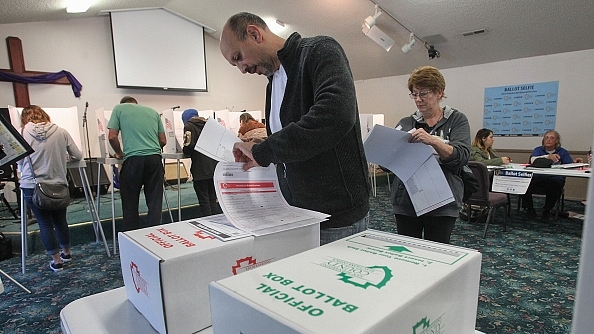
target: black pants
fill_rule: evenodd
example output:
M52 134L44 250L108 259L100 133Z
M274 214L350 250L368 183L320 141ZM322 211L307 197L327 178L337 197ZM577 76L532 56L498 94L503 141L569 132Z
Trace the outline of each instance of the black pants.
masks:
M135 156L126 158L121 169L119 177L123 216L123 231L136 229L147 226L155 226L161 224L163 194L164 170L161 155L152 155L148 156ZM141 226L139 218L139 207L140 191L144 187L145 202L148 209L147 222Z
M438 216L428 216L424 215L419 217L415 217L402 215L395 215L398 234L444 243L449 243L451 234L457 218L456 217Z
M546 196L545 203L543 207L543 211L547 212L551 210L559 199L562 193L565 182L564 178L558 176L542 175L538 175L534 174L532 178L531 182L526 192L522 197L522 207L528 209L533 209L533 201L532 194L543 194Z
M202 180L197 180L193 181L193 187L197 196L200 207L200 210L203 216L208 216L216 214L221 213L217 201L216 193L213 179L206 179Z

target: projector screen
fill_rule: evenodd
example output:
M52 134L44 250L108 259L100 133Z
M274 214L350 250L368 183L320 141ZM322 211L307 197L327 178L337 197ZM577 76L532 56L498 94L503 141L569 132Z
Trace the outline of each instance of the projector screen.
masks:
M112 39L116 77L116 86L122 88L146 88L168 90L201 91L207 91L205 48L204 41L204 28L199 24L163 8L144 9L115 11L110 12Z

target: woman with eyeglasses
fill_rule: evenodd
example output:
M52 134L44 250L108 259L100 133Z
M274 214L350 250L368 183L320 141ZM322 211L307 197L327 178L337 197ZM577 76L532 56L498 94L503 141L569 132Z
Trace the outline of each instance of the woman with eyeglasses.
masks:
M533 204L532 194L537 193L544 193L546 197L544 205L542 209L541 222L549 222L551 211L561 196L565 183L565 177L558 175L543 175L535 174L532 178L529 186L522 198L522 206L526 211L526 218L533 219L537 217ZM535 159L542 158L548 159L550 164L567 164L575 162L583 162L582 158L573 159L568 151L561 146L561 138L559 132L552 130L546 131L541 142L542 145L535 148L530 157L530 163L534 163Z
M467 164L470 154L470 127L466 116L461 112L446 105L440 106L441 100L446 97L444 92L446 86L444 77L435 67L424 66L414 70L408 80L409 95L415 103L417 110L411 115L400 120L395 128L412 133L409 142L414 143L422 143L432 147L455 200L420 216L417 216L407 189L403 181L396 177L392 191L392 202L398 234L445 243L449 243L452 231L462 205L463 189L463 183L460 174L463 166Z
M493 149L494 138L493 137L493 131L489 129L483 128L478 131L476 135L472 144L470 161L475 161L482 162L487 165L494 166L498 166L510 163L511 159L508 157L498 157L496 153Z

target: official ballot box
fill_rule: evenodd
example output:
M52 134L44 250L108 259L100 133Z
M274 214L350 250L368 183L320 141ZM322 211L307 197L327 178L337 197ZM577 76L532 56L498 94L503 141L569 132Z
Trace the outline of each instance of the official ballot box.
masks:
M336 333L421 334L436 333L466 334L475 333L481 260L481 254L474 250L376 231L368 230L329 244L313 249L247 272L211 283L210 296L213 334L244 333Z
M249 236L229 241L223 241L208 234L188 221L174 223L119 233L120 260L127 297L159 333L194 333L211 325L208 287L210 282L250 270L285 257L319 246L319 224L311 225L258 237Z

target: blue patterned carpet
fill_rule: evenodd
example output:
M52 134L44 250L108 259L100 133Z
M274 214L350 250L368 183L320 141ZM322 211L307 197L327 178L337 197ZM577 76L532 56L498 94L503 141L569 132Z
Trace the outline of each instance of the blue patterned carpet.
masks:
M490 227L486 238L482 239L484 223L458 221L452 235L452 244L478 250L483 254L476 329L488 334L511 333L570 333L573 307L574 303L583 224L582 220L573 218L559 218L548 223L526 219L524 212L516 213L517 196L511 196L512 210L511 220L507 225L507 232L502 231L503 209L497 210L496 223ZM372 199L372 228L396 233L393 217L390 210L388 188L378 188L378 196ZM584 207L581 202L565 200L565 208L566 212L584 213ZM545 199L535 197L534 202L535 208L541 207Z
M491 225L486 239L481 238L484 227L483 223L459 221L453 231L452 244L476 249L482 252L483 257L476 328L486 334L513 333L570 333L581 241L582 221L574 218L560 218L547 224L534 220L527 220L522 213L518 215L513 209L512 219L504 233L501 224ZM59 313L62 308L76 299L123 286L119 257L107 257L102 244L86 242L73 247L74 260L68 264L64 271L55 273L48 269L49 257L39 252L27 257L27 274L21 274L20 256L1 262L0 268L34 292L29 295L2 275L5 292L0 295L0 333L61 333ZM379 186L376 198L372 197L371 228L395 233L394 219L391 213L388 186ZM565 210L583 214L585 208L579 201L566 201ZM499 210L497 220L501 221L503 211ZM542 203L535 199L536 208Z

